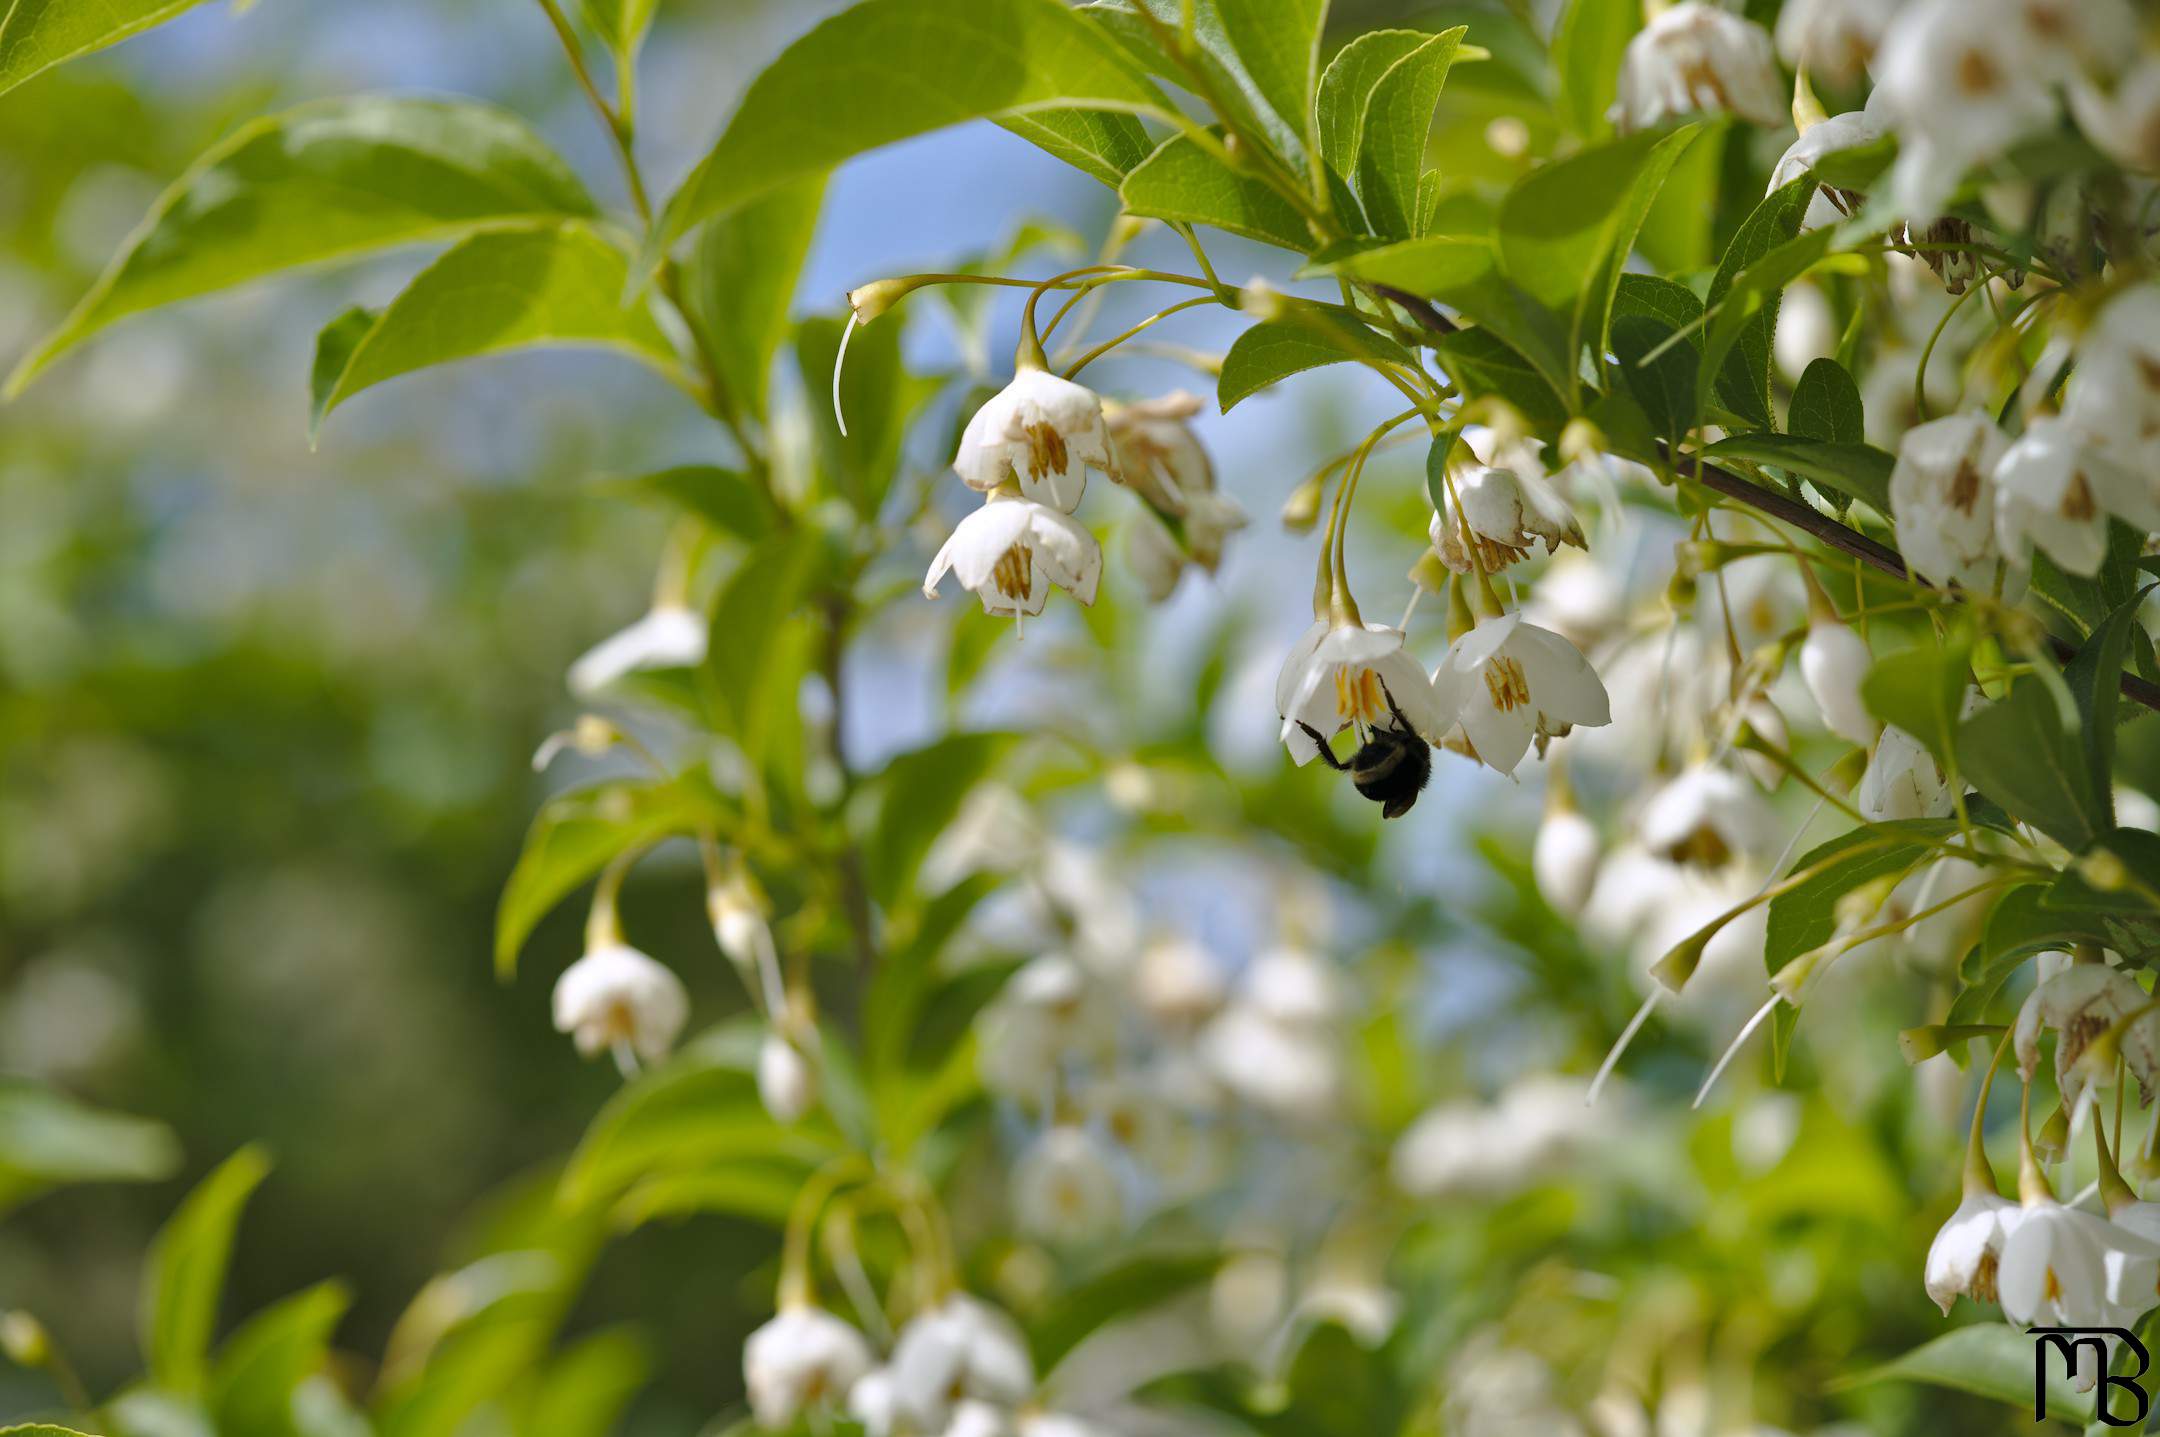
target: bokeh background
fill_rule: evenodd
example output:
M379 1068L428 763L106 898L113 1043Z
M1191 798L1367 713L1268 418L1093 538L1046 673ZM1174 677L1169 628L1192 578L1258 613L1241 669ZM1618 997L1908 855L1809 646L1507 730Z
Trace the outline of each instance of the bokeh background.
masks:
M143 1247L187 1184L245 1141L264 1141L279 1165L241 1227L227 1309L235 1314L334 1274L358 1293L339 1345L375 1353L484 1193L563 1154L619 1080L549 1029L547 989L580 942L572 911L543 926L515 984L498 984L488 962L496 897L535 805L564 778L535 776L528 756L575 713L561 679L568 660L642 611L668 515L610 493L609 478L714 457L707 425L661 385L604 359L538 354L393 383L340 412L309 448L305 384L315 329L350 302L387 299L418 258L216 298L128 322L64 364L0 416L0 1070L171 1125L185 1158L171 1182L70 1188L0 1223L0 1304L38 1311L98 1391L136 1371L135 1294ZM1191 741L1238 786L1262 841L1293 852L1343 904L1348 959L1361 889L1423 914L1400 990L1439 1090L1483 1093L1528 1070L1593 1067L1638 1000L1624 955L1588 951L1530 896L1517 855L1541 807L1538 792L1443 761L1433 793L1380 843L1355 796L1281 763L1268 696L1281 651L1302 626L1310 545L1273 520L1288 493L1390 406L1366 387L1321 374L1202 425L1224 485L1255 517L1213 583L1192 577L1153 614L1128 578L1111 578L1118 658L1093 660L1071 616L967 700L963 722L1044 723L1089 696L1088 723L1107 752L1195 718ZM1914 978L1886 964L1779 1092L1747 1061L1699 1120L1685 1111L1716 1030L1651 1031L1629 1063L1637 1175L1538 1199L1455 1240L1502 1251L1426 1252L1419 1261L1491 1274L1464 1312L1554 1335L1581 1296L1558 1257L1585 1231L1672 1265L1672 1324L1759 1304L1759 1342L1735 1337L1719 1382L1761 1385L1796 1428L1841 1420L1912 1432L1963 1408L1899 1388L1834 1400L1827 1380L1932 1335L1917 1260L1953 1186L1955 1071L1914 1089L1890 1038L1914 1013ZM513 0L267 1L240 14L220 4L0 99L0 366L64 313L170 178L244 117L315 97L378 89L476 93L520 110L607 195L609 157L537 9ZM1112 197L1015 138L985 124L909 143L850 164L835 180L797 305L830 312L850 285L991 250L1030 217L1100 240ZM689 1431L739 1396L739 1338L766 1308L748 1280L769 1258L769 1233L719 1218L645 1229L606 1253L573 1325L636 1317L659 1346L660 1376L636 1412L641 1431ZM837 4L666 4L644 65L644 156L663 190L696 158L760 63ZM943 655L954 623L986 622L948 601L879 626L848 658L875 701L855 704L843 742L860 768L935 735L948 721ZM1201 937L1233 964L1256 945L1267 874L1196 845L1153 867L1141 888L1150 923ZM703 1023L742 1003L704 928L691 874L663 866L628 894L631 932L687 976ZM1404 604L1426 517L1415 455L1376 470L1363 547L1375 617ZM1501 62L1450 84L1466 133L1480 136L1527 86ZM1348 22L1510 27L1521 20L1493 5L1343 7ZM926 362L1004 365L1009 323L980 356L923 304L907 340ZM1208 382L1159 359L1105 367L1104 383L1136 393ZM43 1377L0 1366L0 1418L50 1400ZM1281 273L1281 256L1224 241L1223 273ZM1515 138L1504 129L1460 164L1504 180ZM1176 330L1177 342L1220 349L1236 322L1210 314ZM1636 537L1653 590L1663 558L1654 528ZM931 474L942 436L910 462Z

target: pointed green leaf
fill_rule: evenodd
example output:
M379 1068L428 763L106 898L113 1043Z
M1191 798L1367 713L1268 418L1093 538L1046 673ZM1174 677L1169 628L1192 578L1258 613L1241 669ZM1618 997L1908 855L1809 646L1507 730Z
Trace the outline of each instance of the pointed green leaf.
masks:
M310 435L317 434L338 384L350 363L353 353L378 322L381 312L355 305L342 312L319 331L310 377Z
M306 1437L294 1417L294 1398L301 1384L324 1369L332 1336L350 1304L351 1296L342 1284L331 1280L300 1292L260 1312L245 1322L221 1348L210 1385L209 1408L218 1433L246 1433L253 1437Z
M1777 468L1850 498L1862 500L1882 514L1889 514L1888 484L1895 457L1863 443L1830 443L1797 435L1763 432L1735 435L1707 447L1705 456L1714 460L1741 460ZM1723 376L1732 377L1729 362Z
M0 23L0 95L50 67L120 42L194 8L201 0L45 0L15 0Z
M626 59L635 57L651 25L659 0L580 0L581 8L588 22L611 52Z
M2075 852L2083 851L2099 833L2113 826L2104 802L2106 789L2095 789L2090 764L2076 734L2067 730L2064 713L2049 685L2036 676L2018 680L2004 699L1979 710L1959 726L1956 743L1959 769L1980 792L2000 804L2011 815L2035 826Z
M1016 113L997 117L995 123L1114 189L1153 150L1155 142L1136 117L1122 112L1076 109L1054 109Z
M1263 99L1291 133L1307 144L1311 143L1313 102L1319 73L1320 46L1328 9L1327 0L1215 0L1223 31Z
M1910 1352L1853 1380L1849 1385L1865 1385L1888 1381L1917 1381L1978 1395L2030 1412L2034 1399L2036 1337L2000 1321L1984 1321L1944 1333ZM2058 1357L2048 1360L2047 1405L2049 1416L2082 1423L2091 1420L2095 1405L2091 1396L2075 1390Z
M1851 374L1834 359L1826 356L1812 360L1796 386L1788 408L1786 428L1794 436L1835 444L1858 445L1865 443L1864 414L1859 389Z
M1400 239L1411 238L1420 220L1419 185L1437 104L1465 28L1459 26L1431 38L1390 66L1373 87L1361 131L1355 186L1373 234Z
M1320 79L1317 97L1318 141L1325 164L1346 183L1356 177L1371 96L1383 77L1399 61L1433 40L1431 32L1388 28L1360 34L1345 44L1329 63Z
M1119 192L1126 210L1132 214L1173 221L1208 225L1302 253L1313 244L1312 232L1294 206L1265 184L1229 169L1221 160L1184 135L1167 140L1124 179Z
M756 78L720 138L668 205L657 239L666 248L699 223L870 149L972 119L1073 109L1165 114L1168 102L1130 64L1115 42L1058 0L864 0L800 37Z
M1618 77L1627 44L1641 24L1640 7L1606 0L1571 0L1556 28L1551 55L1558 80L1556 91L1558 113L1572 132L1585 140L1600 140L1612 131L1607 112L1615 99Z
M2064 675L2079 709L2083 749L2101 828L2113 828L2112 779L2121 678L2128 658L2131 640L2148 588L2123 603L2097 628L2068 665Z
M467 238L422 272L386 309L356 345L322 409L325 416L358 393L389 380L435 365L523 348L572 346L610 349L641 361L680 382L674 351L641 299L630 297L628 257L585 224L571 223L524 230L489 231Z
M1961 639L1942 644L1925 644L1878 658L1862 682L1861 695L1870 712L1918 740L1947 769L1953 766L1955 736L1969 682L1969 645Z
M1767 910L1764 958L1767 971L1773 976L1791 961L1829 941L1836 928L1836 904L1848 893L1866 883L1903 872L1928 856L1930 842L1958 831L1954 819L1915 819L1895 821L1852 830L1813 848L1793 862L1790 872L1799 873L1819 867L1823 870L1772 899Z
M476 102L361 96L307 105L253 121L205 154L163 196L69 318L23 359L7 383L12 396L70 347L126 316L276 274L400 246L453 239L485 227L551 216L590 216L594 205L568 167L513 114Z
M79 1182L146 1182L166 1178L179 1166L181 1154L173 1134L161 1122L94 1109L53 1091L22 1080L0 1081L0 1213L54 1186Z
M786 334L791 308L822 206L826 176L816 175L777 189L741 209L712 220L703 227L683 269L683 285L689 320L720 372L732 400L758 419L765 417L773 359Z
M1804 175L1768 195L1750 213L1729 242L1705 297L1707 309L1717 310L1742 273L1796 237L1806 210L1818 187L1812 175ZM1760 296L1760 300L1730 343L1739 364L1737 373L1729 366L1720 372L1716 393L1725 405L1765 430L1770 427L1769 392L1771 365L1771 339L1779 306L1775 292Z
M1239 335L1225 356L1218 384L1219 407L1226 413L1242 399L1293 374L1335 363L1383 358L1402 363L1415 362L1392 340L1371 330L1345 312L1330 308L1301 306L1293 317L1256 324Z
M183 1202L154 1240L146 1261L140 1317L140 1339L154 1383L167 1390L185 1394L202 1391L208 1374L208 1356L217 1321L231 1246L242 1207L269 1171L270 1163L261 1149L245 1146L214 1170Z

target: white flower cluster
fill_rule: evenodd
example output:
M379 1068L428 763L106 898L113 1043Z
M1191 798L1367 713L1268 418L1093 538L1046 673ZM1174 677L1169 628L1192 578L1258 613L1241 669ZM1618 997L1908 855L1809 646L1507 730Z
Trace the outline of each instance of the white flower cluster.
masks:
M1188 565L1214 570L1226 536L1247 522L1241 508L1215 490L1212 464L1186 422L1199 408L1197 397L1181 392L1131 406L1107 403L1089 388L1025 363L1011 382L971 416L952 466L969 487L985 495L983 506L962 519L933 559L923 586L929 598L949 572L980 599L987 613L1018 618L1041 614L1051 587L1062 588L1083 604L1093 604L1103 557L1094 535L1074 518L1091 469L1130 485L1146 505L1132 538L1134 564L1151 599L1166 598Z

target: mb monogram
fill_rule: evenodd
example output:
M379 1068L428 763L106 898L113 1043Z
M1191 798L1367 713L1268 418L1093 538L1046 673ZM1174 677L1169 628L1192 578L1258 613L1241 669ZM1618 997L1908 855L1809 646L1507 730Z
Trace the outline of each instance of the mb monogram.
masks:
M2139 1382L2150 1366L2149 1352L2128 1328L2031 1327L2026 1331L2037 1338L2034 1349L2035 1398L2034 1413L2036 1422L2047 1415L2047 1375L2049 1350L2060 1351L2066 1374L2077 1370L2077 1349L2090 1346L2092 1359L2101 1374L2095 1396L2097 1421L2109 1427L2132 1427L2144 1424L2150 1405L2149 1395ZM2109 1375L2109 1338L2121 1342L2136 1358L2136 1371L2120 1375ZM2126 1414L2111 1413L2110 1392L2124 1390L2135 1402L2135 1413Z

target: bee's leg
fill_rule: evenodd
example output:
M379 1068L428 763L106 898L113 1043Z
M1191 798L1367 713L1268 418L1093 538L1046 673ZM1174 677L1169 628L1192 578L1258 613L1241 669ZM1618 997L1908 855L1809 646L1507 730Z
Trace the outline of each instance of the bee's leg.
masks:
M1375 677L1388 701L1390 712L1398 727L1403 733L1415 735L1416 731L1395 700L1384 679L1380 679L1376 673Z
M1329 740L1310 724L1299 720L1299 726L1314 742L1318 751L1318 756L1331 768L1339 772L1348 772L1351 766L1337 758L1333 752Z

